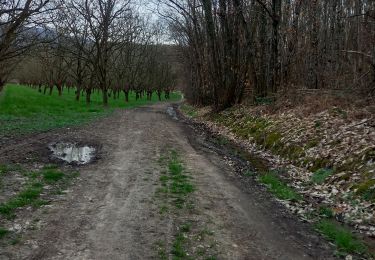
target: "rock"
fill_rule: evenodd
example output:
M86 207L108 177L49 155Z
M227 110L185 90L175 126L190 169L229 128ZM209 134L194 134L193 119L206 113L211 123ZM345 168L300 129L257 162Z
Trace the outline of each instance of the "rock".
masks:
M11 231L18 233L21 231L22 227L20 224L15 224L8 230Z

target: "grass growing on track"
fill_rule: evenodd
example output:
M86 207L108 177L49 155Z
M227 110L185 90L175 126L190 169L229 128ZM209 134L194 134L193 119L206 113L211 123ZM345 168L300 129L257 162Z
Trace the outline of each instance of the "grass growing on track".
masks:
M60 98L55 89L52 95L39 93L36 89L17 85L8 85L0 95L0 137L6 135L11 135L43 131L61 127L72 126L82 124L99 117L107 115L117 108L127 109L152 103L158 102L157 96L153 95L152 101L147 101L145 97L140 100L136 101L134 92L129 95L129 102L125 103L125 98L122 92L119 99L114 100L110 98L108 108L103 107L101 93L96 92L91 95L92 105L86 105L84 96L79 102L75 101L74 90L65 90ZM180 100L180 95L175 93L171 93L171 100Z
M38 171L32 172L27 172L20 168L19 167L19 171L24 171L24 176L28 179L23 189L14 196L8 200L0 204L0 215L1 215L8 219L13 219L15 216L15 211L20 208L27 206L32 206L36 208L48 203L40 198L42 193L45 192L45 186L48 185L53 188L50 192L59 192L59 189L66 187L70 182L73 178L77 177L77 172L71 172L66 174L58 169L53 165L49 165Z
M160 240L155 243L158 259L163 260L171 258L175 260L200 259L215 260L215 243L213 238L205 237L205 234L212 235L212 232L198 224L197 219L197 211L193 211L194 207L194 200L192 195L197 189L193 182L193 178L186 169L182 159L176 150L172 150L167 153L162 155L158 162L162 168L159 179L161 186L156 190L156 195L159 200L159 213L163 216L167 215L169 218L173 218L173 222L175 226L173 238L169 243Z
M37 182L30 185L25 189L18 194L16 196L5 203L0 204L0 214L6 216L7 218L11 218L14 217L13 212L18 208L25 207L23 206L29 205L38 204L40 203L39 198L41 193L43 189L43 184Z
M167 161L168 172L160 176L160 180L162 184L162 188L159 191L170 195L171 198L173 198L173 203L176 208L181 209L186 206L188 197L195 189L194 185L190 181L191 177L185 174L184 173L184 167L176 151L172 151L169 155L168 162ZM165 209L161 208L161 211L165 211Z

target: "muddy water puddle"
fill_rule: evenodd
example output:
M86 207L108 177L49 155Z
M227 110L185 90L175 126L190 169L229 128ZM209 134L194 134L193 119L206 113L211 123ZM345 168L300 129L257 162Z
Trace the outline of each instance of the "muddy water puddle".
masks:
M175 110L172 106L168 106L166 111L167 113L172 119L177 120L178 120L177 114Z
M62 142L58 143L53 143L48 146L52 153L52 157L66 162L69 163L73 163L77 164L82 165L90 163L95 156L96 149L94 147L86 145L80 145L76 143L71 143Z

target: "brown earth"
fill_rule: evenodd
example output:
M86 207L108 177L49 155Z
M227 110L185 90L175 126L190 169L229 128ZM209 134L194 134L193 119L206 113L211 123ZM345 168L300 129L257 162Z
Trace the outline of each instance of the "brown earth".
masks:
M156 259L158 254L154 244L161 240L170 246L173 242L177 225L185 218L189 218L199 225L209 227L213 235L211 239L215 244L212 249L218 259L333 259L333 250L326 241L315 233L309 224L303 223L290 213L253 180L244 181L236 175L236 167L228 165L224 156L213 149L204 134L183 122L173 119L166 113L168 104L159 104L130 110L117 111L111 116L81 128L65 129L19 138L3 140L0 149L0 163L19 162L30 164L49 161L47 146L49 142L66 140L91 144L100 148L97 159L94 163L79 168L80 176L61 199L26 215L18 214L14 221L22 225L31 219L40 219L38 228L22 231L21 243L0 248L0 259ZM159 205L155 196L157 189L160 185L160 173L162 169L157 159L170 149L177 150L197 190L192 195L194 202L194 212L187 215L170 214L166 216L159 214ZM167 255L172 258L168 248Z

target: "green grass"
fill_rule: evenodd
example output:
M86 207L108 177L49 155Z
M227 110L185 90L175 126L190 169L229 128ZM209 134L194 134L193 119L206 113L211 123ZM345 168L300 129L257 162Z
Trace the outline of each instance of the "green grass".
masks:
M184 104L180 106L181 111L188 116L192 118L193 118L197 116L197 110L192 106L185 104Z
M260 182L266 184L270 192L272 193L278 198L283 200L298 201L302 199L301 196L279 179L275 172L268 172L264 174L262 174L259 178Z
M333 170L329 169L322 168L314 172L311 178L311 180L313 183L320 184L324 183L324 182L333 172Z
M191 229L191 223L184 223L186 224L182 224L179 228L179 231L175 237L175 239L172 245L172 249L171 251L174 260L185 259L194 259L190 257L189 258L185 249L187 240L186 237L186 233L189 233Z
M244 174L244 176L249 177L255 176L256 173L255 172L250 170L246 170Z
M24 174L28 179L25 185L21 191L13 197L7 201L0 204L0 214L9 219L16 217L14 213L16 209L21 208L27 206L32 206L36 208L46 204L48 202L39 198L46 184L56 184L51 194L58 193L65 187L69 184L71 180L80 174L77 172L64 173L59 170L53 165L46 165L42 170L38 171L31 172L27 172L19 166L17 166L17 170L24 171Z
M184 173L184 167L176 151L171 151L168 158L166 162L169 171L162 173L159 179L161 183L162 187L158 188L158 192L161 193L167 194L169 198L171 198L175 207L180 209L187 205L187 199L189 194L195 191L195 187L190 181L191 177L185 174Z
M338 250L342 252L348 253L367 254L368 250L367 246L356 237L347 229L342 226L340 226L332 221L326 220L321 220L316 226L317 230L324 235L327 239L331 241L337 246Z
M4 175L12 171L20 171L21 169L21 167L19 165L15 164L0 164L0 176L3 175Z
M174 242L172 246L172 251L171 251L174 260L177 259L185 259L187 256L187 254L184 248L184 243L186 239L182 233L179 233L176 237Z
M214 139L214 143L215 142L220 145L228 145L226 144L230 143L228 139L226 137L220 136L218 138Z
M37 182L28 186L22 191L14 197L8 201L4 203L0 204L0 214L1 214L9 218L13 217L14 215L13 214L16 209L19 208L23 207L27 205L39 205L41 201L39 199L41 191L42 193L43 188L43 184L38 182Z
M72 126L82 124L94 119L100 117L110 114L116 108L131 108L148 104L158 102L157 96L153 95L152 101L147 101L145 97L140 100L136 101L134 92L129 95L129 103L125 103L124 93L121 93L120 98L115 100L110 98L108 108L103 107L101 93L94 92L91 97L92 103L88 107L85 103L85 96L78 102L75 101L74 90L71 89L69 93L66 89L60 98L55 89L52 95L39 93L36 89L15 85L7 85L5 89L0 95L0 136L44 131L61 127ZM180 100L180 95L175 93L171 93L171 100Z
M215 245L203 247L202 251L196 250L194 243L198 242L201 246L205 244L204 239L204 235L214 235L207 229L199 231L193 221L189 220L188 216L193 212L194 206L191 194L197 189L191 181L192 177L188 176L183 163L178 153L174 150L160 156L158 162L166 171L162 170L160 178L161 186L157 191L157 197L162 199L162 202L159 206L159 213L163 215L168 214L170 218L173 218L174 222L178 223L174 238L167 248L166 243L160 241L156 243L157 247L157 254L159 259L171 259L175 260L190 259L217 259L213 256L209 255Z
M319 215L326 218L333 218L334 216L334 211L330 208L323 206L319 208Z
M375 201L375 180L373 179L369 180L367 180L355 186L356 190L357 188L356 194L361 196L364 199L368 201Z
M155 243L158 255L158 258L161 260L168 260L168 255L166 251L166 246L164 242L159 240Z
M9 232L7 229L0 227L0 239L4 238Z
M43 178L46 183L55 183L55 182L59 181L65 177L64 173L56 169L44 169L42 172Z

